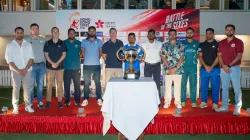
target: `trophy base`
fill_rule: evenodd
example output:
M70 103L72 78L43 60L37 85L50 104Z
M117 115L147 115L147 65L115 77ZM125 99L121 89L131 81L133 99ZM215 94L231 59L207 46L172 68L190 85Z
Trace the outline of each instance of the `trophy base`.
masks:
M132 73L128 73L130 74L125 74L124 78L122 78L126 80L131 79L139 79L139 78L138 74Z

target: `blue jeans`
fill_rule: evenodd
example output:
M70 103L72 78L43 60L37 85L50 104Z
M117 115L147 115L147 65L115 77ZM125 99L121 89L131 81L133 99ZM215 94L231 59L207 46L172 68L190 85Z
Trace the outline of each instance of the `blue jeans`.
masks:
M230 68L230 72L229 74L227 73L222 69L221 68L221 73L222 91L222 107L226 109L228 109L228 100L229 92L230 80L232 81L233 89L234 87L235 99L235 108L240 109L242 105L242 94L240 82L241 71L240 66L233 66Z
M99 65L84 65L83 68L84 84L84 99L87 99L88 101L89 97L90 90L89 88L91 81L91 76L93 73L93 79L95 83L96 89L96 91L97 99L101 99L101 85L100 81L101 71L101 66Z
M208 97L208 90L209 82L211 79L212 95L212 102L216 104L218 104L219 95L220 87L220 69L218 68L214 68L209 72L207 72L205 68L201 68L200 70L201 80L201 101L207 103Z
M46 73L45 67L45 63L40 63L42 64L33 64L32 67L32 75L31 73L32 79L32 84L33 84L31 88L30 99L30 104L33 104L34 98L34 85L36 81L37 89L36 91L37 95L37 99L38 103L41 102L42 102L43 94L44 79L45 71Z

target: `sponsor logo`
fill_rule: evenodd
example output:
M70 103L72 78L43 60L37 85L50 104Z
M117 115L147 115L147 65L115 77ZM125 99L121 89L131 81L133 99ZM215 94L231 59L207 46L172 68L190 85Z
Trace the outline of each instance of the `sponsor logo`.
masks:
M186 37L186 32L177 32L177 36Z
M85 28L89 27L89 26L91 19L89 18L80 18L80 27L81 29L85 29Z
M69 20L70 28L77 29L75 30L79 29L80 24L80 20L79 19L80 13L78 12L74 12L69 18Z
M104 22L99 19L96 23L95 21L96 28L103 28Z

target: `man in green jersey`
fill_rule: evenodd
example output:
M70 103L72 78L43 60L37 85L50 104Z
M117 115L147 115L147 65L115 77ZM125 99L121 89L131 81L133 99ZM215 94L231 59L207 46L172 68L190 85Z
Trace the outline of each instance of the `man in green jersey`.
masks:
M192 103L192 107L197 107L196 99L197 87L197 65L198 61L197 55L199 46L199 42L196 40L194 40L194 29L190 27L186 29L186 41L185 39L182 43L184 50L184 63L183 65L184 69L184 73L182 74L181 91L181 105L184 107L186 104L186 97L187 81L189 77L190 89L190 98Z

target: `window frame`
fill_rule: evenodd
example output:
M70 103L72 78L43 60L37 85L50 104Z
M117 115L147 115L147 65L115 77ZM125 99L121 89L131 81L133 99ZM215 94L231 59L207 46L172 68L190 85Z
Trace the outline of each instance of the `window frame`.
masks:
M225 9L225 0L222 0L223 4L222 2L222 11L229 12L242 12L246 11L246 4L247 0L244 0L244 8L241 10L235 10L229 9Z
M220 4L219 2L219 9L212 9L206 10L200 9L200 0L198 0L198 4L197 2L198 6L198 9L203 12L217 12L222 11L222 0L219 0Z

